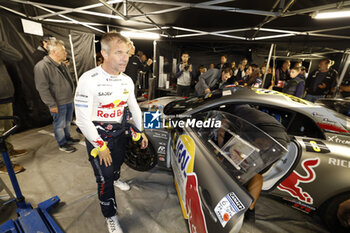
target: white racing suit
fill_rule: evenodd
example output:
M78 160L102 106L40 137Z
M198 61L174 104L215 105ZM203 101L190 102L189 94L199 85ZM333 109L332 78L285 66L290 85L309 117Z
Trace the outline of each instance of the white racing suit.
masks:
M76 115L76 123L80 130L84 135L86 139L86 144L89 156L89 160L94 170L98 187L98 195L103 215L106 217L110 217L116 214L117 205L115 199L113 181L119 179L120 173L120 168L124 160L126 140L124 131L131 126L126 124L126 116L124 116L127 105L131 112L136 126L135 132L131 130L134 133L142 131L142 114L135 97L134 92L134 85L132 79L123 73L117 76L113 76L104 71L101 66L99 66L83 74L79 80L74 100ZM110 150L112 158L112 166L106 167L104 163L100 164L98 152L106 149L107 146Z

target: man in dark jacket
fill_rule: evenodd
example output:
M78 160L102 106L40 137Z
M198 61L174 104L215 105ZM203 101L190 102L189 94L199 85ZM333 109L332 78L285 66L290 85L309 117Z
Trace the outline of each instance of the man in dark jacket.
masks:
M55 39L55 37L45 36L41 42L41 45L39 45L32 55L33 60L35 65L44 58L44 57L48 55L47 46L47 41L51 39Z
M129 55L130 53L129 61L126 68L124 73L130 77L131 77L135 85L135 94L137 93L137 89L136 87L137 83L138 75L140 71L145 72L149 71L150 69L151 64L153 63L152 59L148 59L145 65L142 63L139 57L135 55L135 47L132 42L129 44L130 48Z
M331 68L331 61L328 59L323 59L319 62L318 69L310 74L306 80L305 86L306 94L305 99L314 102L319 99L322 98L326 97L326 95L330 94L332 90L336 85L337 80L338 76L338 72L335 70Z
M283 89L283 92L287 94L296 96L297 97L302 98L304 91L305 81L301 78L299 77L300 69L299 67L295 67L291 69L290 74L290 80L287 81L287 83Z
M214 68L209 70L200 76L198 82L195 87L195 91L196 95L203 95L212 91L216 89L221 88L224 86L227 81L231 77L233 73L232 69L228 67L221 71L221 70Z
M20 61L22 59L22 55L14 48L5 41L0 41L0 84L1 82L0 89L0 116L13 116L13 109L12 104L14 100L14 94L15 90L11 79L8 73L4 62L11 62L11 63ZM13 145L6 140L6 145L8 152L10 156L17 156L26 154L28 150L14 150ZM12 127L12 122L8 120L6 121L0 119L0 135L1 135ZM2 156L0 156L0 173L7 173L7 170L2 161ZM16 174L17 173L25 169L21 166L13 163L13 168Z
M176 65L176 72L174 77L177 81L177 96L188 97L189 97L191 89L191 84L193 76L193 71L192 64L189 63L189 59L190 57L188 52L182 52L181 60L182 62Z
M216 66L215 68L223 70L224 69L228 67L230 67L230 65L227 60L227 55L225 54L226 55L222 55L220 59L220 63L216 65Z
M47 46L49 55L44 57L41 61L36 64L34 68L34 75L36 88L38 91L42 100L48 107L53 118L54 133L60 150L70 153L76 150L71 144L80 141L77 139L73 139L70 135L70 126L73 114L73 100L75 88L67 67L63 62L66 60L66 53L63 41L54 39L47 42Z

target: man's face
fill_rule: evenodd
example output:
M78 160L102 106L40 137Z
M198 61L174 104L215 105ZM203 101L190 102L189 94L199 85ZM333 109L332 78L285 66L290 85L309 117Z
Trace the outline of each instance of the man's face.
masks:
M205 73L205 68L203 67L199 69L200 73Z
M64 46L59 44L58 43L56 50L55 48L54 53L58 61L61 62L65 60L66 60L66 56L67 54Z
M181 58L183 63L187 63L189 58L189 55L187 54L182 54Z
M109 51L105 51L103 49L102 52L104 59L104 64L115 73L124 72L129 60L129 49L130 47L124 42L123 42L116 40L111 40L109 46Z
M215 67L215 66L212 62L209 67L209 69L211 69Z
M248 63L247 59L243 59L242 61L242 65L245 67L247 64Z
M328 64L326 64L326 61L320 61L319 65L318 66L320 71L322 72L326 72L328 69Z
M227 62L227 60L225 56L221 56L221 64L223 64Z
M231 79L231 75L230 72L226 73L222 72L222 77L221 77L223 82L226 82L230 77Z
M140 62L144 62L148 59L147 58L145 54L143 54L140 59L142 61Z
M283 68L287 70L290 68L290 61L285 61L283 64Z

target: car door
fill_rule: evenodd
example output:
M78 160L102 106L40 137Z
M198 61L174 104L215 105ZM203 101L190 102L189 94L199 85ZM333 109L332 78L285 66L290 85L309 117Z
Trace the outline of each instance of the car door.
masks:
M172 136L172 150L171 161L178 193L184 216L189 221L189 228L191 232L238 232L242 224L244 212L246 212L252 202L252 198L244 187L245 183L257 173L280 156L286 150L270 137L247 122L229 114L216 111L212 111L193 115L189 118L191 122L212 119L223 122L219 128L211 127L205 128L204 124L200 127L193 126L174 129ZM217 133L219 129L225 131L221 145L217 145ZM246 154L242 160L237 154ZM257 140L261 140L265 143L258 145ZM229 155L231 150L237 157Z

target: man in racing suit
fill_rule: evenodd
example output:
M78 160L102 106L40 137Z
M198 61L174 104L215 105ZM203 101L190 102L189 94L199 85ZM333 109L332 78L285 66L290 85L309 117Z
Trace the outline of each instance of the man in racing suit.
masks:
M128 62L129 56L129 40L116 32L112 31L103 35L101 39L101 51L104 61L102 65L88 71L83 74L80 78L75 96L76 122L77 125L86 138L86 144L89 156L89 160L93 168L98 186L98 195L102 212L107 219L107 224L109 232L118 233L122 231L116 216L117 208L113 184L123 190L128 190L130 187L125 183L118 180L120 176L120 168L124 160L125 148L126 142L125 133L126 109L127 104L132 115L137 128L136 131L142 131L142 115L134 94L134 85L132 79L123 73ZM147 148L148 142L146 136L142 133L141 149Z

